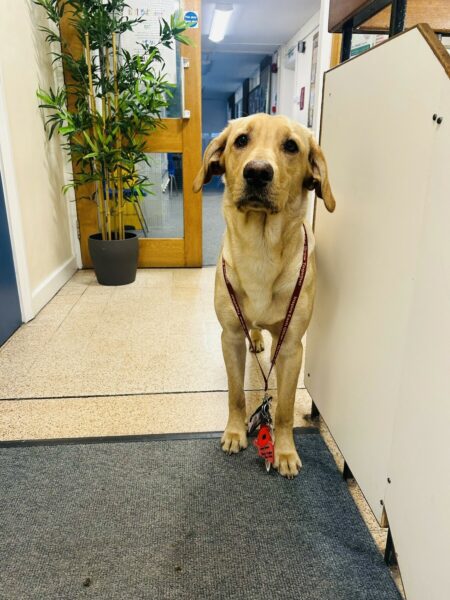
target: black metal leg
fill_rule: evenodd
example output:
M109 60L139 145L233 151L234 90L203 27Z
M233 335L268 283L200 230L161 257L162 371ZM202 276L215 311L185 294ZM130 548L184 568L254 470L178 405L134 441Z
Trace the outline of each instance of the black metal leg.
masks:
M342 36L341 55L340 59L342 63L343 62L350 58L353 29L353 20L351 19L344 23L342 30Z
M389 35L390 37L394 35L403 31L405 21L407 0L393 0L391 7L390 28Z
M398 564L397 561L395 550L390 528L389 527L387 538L385 551L384 556L385 563L389 566L394 566Z
M346 481L350 479L354 479L354 477L346 461L344 461L343 474L343 479Z
M315 419L319 417L320 415L320 413L317 407L314 402L315 401L312 401L311 412L311 419Z

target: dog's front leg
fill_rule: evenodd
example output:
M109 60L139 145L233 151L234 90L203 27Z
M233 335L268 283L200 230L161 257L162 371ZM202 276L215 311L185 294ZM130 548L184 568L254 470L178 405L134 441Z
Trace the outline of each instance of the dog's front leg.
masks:
M236 453L247 447L246 412L245 404L244 383L246 352L245 336L242 330L238 329L224 329L222 333L222 349L228 378L229 398L229 413L228 422L221 441L223 450L227 453Z
M281 475L292 478L297 475L302 464L294 444L293 433L294 404L298 379L300 371L303 352L303 348L300 341L290 339L288 335L276 361L277 385L277 391L278 399L275 417L275 466Z

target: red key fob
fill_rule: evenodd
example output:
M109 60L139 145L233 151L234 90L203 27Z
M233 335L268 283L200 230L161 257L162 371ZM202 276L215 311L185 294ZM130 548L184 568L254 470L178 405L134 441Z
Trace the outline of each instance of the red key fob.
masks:
M273 464L274 460L274 445L273 441L270 427L267 425L262 425L259 430L256 438L253 443L258 451L258 455L266 460L266 462Z

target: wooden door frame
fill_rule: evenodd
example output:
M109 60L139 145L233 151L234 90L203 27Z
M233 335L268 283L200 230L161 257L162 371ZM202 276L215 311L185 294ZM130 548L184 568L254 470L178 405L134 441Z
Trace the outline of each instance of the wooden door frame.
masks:
M190 111L191 118L180 118L162 119L164 127L149 135L145 148L146 152L165 152L182 153L184 238L139 238L139 267L202 267L202 192L194 193L192 187L194 179L201 167L201 27L201 0L189 0L189 9L199 13L199 27L186 30L185 35L193 41L194 46L180 45L181 57L189 61L186 78L187 84L185 88L185 109ZM79 236L83 268L92 268L92 263L88 248L88 237L98 231L98 217L96 203L86 197L92 193L92 187L81 186L75 189ZM70 10L66 10L60 25L62 38L68 49L75 56L80 56L82 47L70 22ZM69 107L74 104L69 94L68 101ZM184 10L184 1L180 0L181 10ZM67 72L64 76L67 84ZM75 166L72 160L72 166L75 171Z

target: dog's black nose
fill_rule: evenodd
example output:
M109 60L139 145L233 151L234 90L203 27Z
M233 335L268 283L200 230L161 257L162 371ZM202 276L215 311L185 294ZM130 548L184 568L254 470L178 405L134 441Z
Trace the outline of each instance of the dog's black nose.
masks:
M244 168L243 175L245 179L249 184L258 186L262 186L266 185L272 181L274 174L273 168L269 163L265 161L254 160L247 163Z

